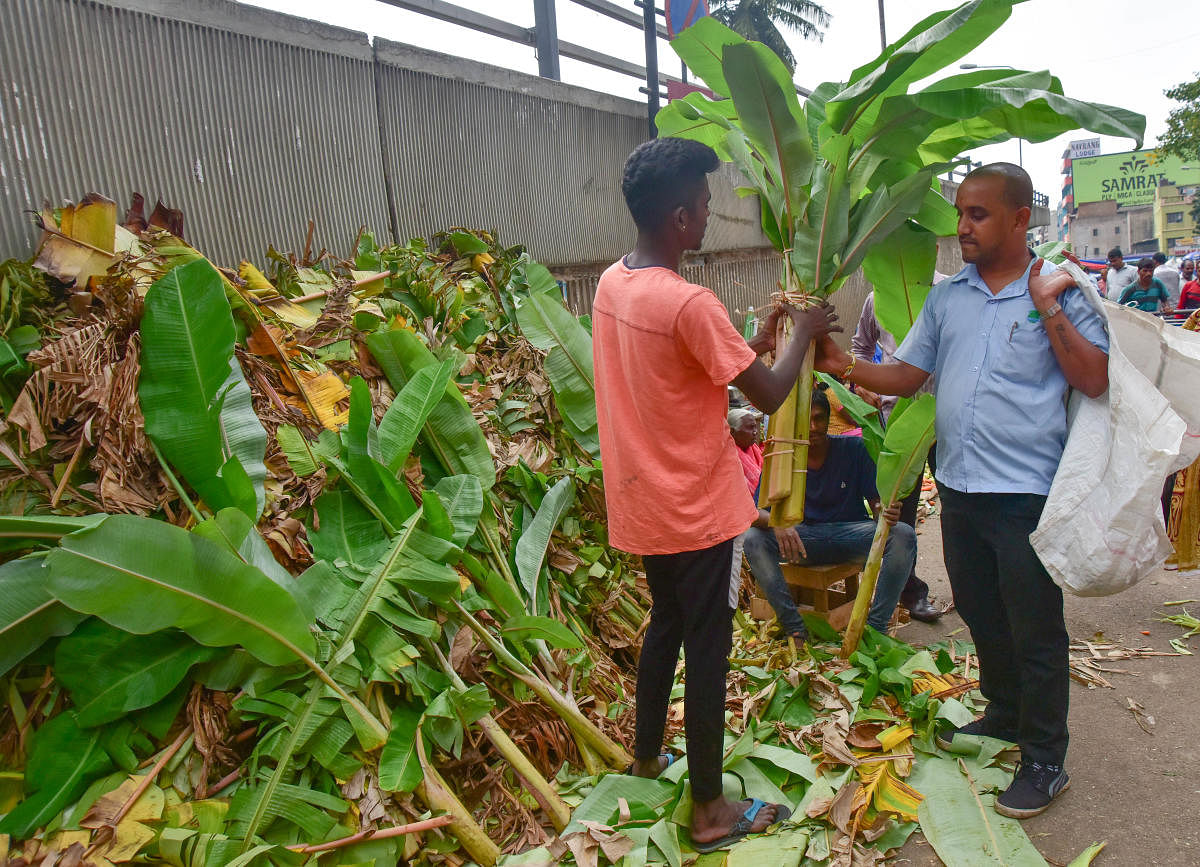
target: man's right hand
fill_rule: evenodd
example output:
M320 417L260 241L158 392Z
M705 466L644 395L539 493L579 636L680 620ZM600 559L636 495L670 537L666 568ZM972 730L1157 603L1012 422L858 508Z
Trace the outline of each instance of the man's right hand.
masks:
M795 526L773 528L782 560L793 564L808 556Z

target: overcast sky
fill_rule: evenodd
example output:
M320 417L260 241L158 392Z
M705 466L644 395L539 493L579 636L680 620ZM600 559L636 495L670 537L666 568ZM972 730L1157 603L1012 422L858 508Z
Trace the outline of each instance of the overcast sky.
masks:
M1017 6L1007 24L963 61L1038 70L1047 68L1061 79L1067 96L1125 107L1147 116L1145 147L1155 146L1173 104L1162 91L1200 74L1200 17L1195 0L1030 0ZM389 39L537 74L537 64L532 49L392 7L382 0L240 0L282 12L312 18ZM810 88L824 80L844 80L854 68L879 54L878 0L826 0L833 19L823 42L810 42L788 35L797 60L796 83ZM556 0L560 39L644 64L643 38L639 31L565 0ZM1061 155L1069 140L1092 136L1080 131L1045 143L1023 145L1023 162L1038 188L1057 204L1061 187ZM564 81L640 100L637 80L563 58ZM954 5L952 0L885 0L888 41L897 38L929 13ZM452 0L457 5L528 27L533 25L533 0ZM1017 143L1011 142L980 150L971 157L985 161L1018 159ZM678 76L680 63L664 40L660 40L660 69ZM1103 137L1102 153L1115 153L1133 148L1132 140ZM616 0L621 6L640 12L631 0Z

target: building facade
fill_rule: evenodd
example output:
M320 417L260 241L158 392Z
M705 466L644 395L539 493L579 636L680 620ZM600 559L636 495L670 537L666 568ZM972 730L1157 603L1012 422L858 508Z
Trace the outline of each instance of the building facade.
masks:
M1171 256L1178 256L1193 252L1200 248L1200 227L1192 215L1197 187L1193 186L1182 187L1174 185L1163 184L1157 188L1153 211L1154 233L1159 249Z

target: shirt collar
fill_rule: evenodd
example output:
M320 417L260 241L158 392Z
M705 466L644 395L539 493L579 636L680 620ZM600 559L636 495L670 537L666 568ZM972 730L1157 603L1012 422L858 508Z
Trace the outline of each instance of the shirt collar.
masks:
M1028 282L1032 266L1038 259L1031 253L1030 259L1022 276L1006 286L998 293L994 295L981 276L975 264L969 263L950 280L955 283L962 283L985 293L988 297L997 299L1017 297L1028 292ZM1043 273L1047 273L1057 267L1048 262L1043 265Z

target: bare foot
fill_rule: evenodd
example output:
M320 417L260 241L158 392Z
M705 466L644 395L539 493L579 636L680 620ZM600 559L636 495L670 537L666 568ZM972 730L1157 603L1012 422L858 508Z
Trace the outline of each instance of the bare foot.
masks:
M695 804L691 832L693 840L698 843L708 843L729 835L737 822L752 804L750 799L734 803L723 796L714 800ZM751 833L761 832L776 821L776 804L767 804L759 810L751 826Z
M635 759L632 765L632 769L630 773L634 776L653 779L656 778L667 768L671 761L666 755L661 755L646 759Z

